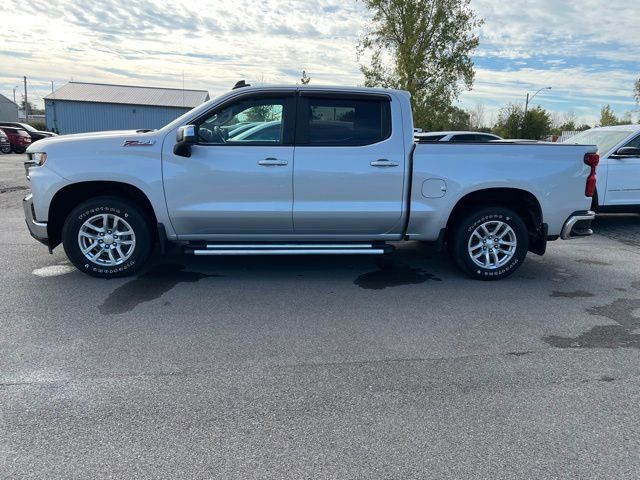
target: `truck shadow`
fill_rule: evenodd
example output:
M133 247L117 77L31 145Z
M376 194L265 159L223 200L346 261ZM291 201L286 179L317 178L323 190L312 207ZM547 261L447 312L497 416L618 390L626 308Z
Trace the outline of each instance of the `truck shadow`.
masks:
M103 315L127 313L140 304L157 299L180 283L194 283L205 278L221 277L223 275L199 273L201 272L186 271L183 265L167 263L160 263L153 266L145 272L115 289L98 308Z
M349 280L360 288L376 290L405 285L413 285L431 281L441 282L440 276L429 272L434 271L447 275L460 274L449 261L447 255L436 251L434 247L414 242L404 245L393 253L383 256L342 255L338 256L259 256L195 257L182 254L178 251L172 251L166 256L155 254L145 272L114 289L98 308L103 315L127 313L140 304L157 299L181 283L194 283L207 278L234 277L249 275L254 278L276 281L324 280L331 282Z

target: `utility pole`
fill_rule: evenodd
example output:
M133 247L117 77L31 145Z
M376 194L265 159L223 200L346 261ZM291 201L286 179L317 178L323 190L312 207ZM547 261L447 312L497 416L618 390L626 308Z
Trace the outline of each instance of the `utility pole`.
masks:
M29 106L27 92L27 78L28 77L24 76L24 95L25 101L24 105L25 115L25 120L28 120L29 112Z
M16 93L17 87L14 87L13 90L13 102L17 104L16 99Z
M51 91L53 99L50 103L52 107L53 111L53 129L54 133L58 133L59 132L57 126L57 115L55 98L54 83L52 80L51 85ZM46 101L45 103L45 121L46 119Z

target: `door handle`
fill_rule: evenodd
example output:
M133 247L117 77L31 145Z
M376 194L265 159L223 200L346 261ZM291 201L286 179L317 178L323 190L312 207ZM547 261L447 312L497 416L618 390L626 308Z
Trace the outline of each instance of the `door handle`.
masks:
M374 161L370 162L370 165L376 167L395 167L399 165L399 163L394 161L392 161L385 159L381 159Z
M263 160L258 161L258 164L262 166L284 166L288 164L288 161L284 160L280 160L276 158L270 157Z

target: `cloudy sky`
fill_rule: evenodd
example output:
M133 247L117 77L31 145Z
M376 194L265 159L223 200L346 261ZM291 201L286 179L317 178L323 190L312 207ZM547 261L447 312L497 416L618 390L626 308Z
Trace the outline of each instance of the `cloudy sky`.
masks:
M229 89L239 79L269 83L295 83L304 67L314 83L362 85L355 49L359 34L368 22L368 13L357 0L196 0L173 3L153 0L49 1L36 0L3 2L0 35L0 93L12 98L14 86L19 88L16 98L20 99L23 74L28 76L30 97L39 103L50 90L52 80L57 88L69 80L182 88L183 80L186 88L208 89L213 97ZM474 55L477 72L474 88L460 97L461 106L472 108L478 103L486 105L488 123L499 106L508 102L524 102L525 93L548 85L554 88L537 96L535 103L555 112L574 111L581 120L593 124L602 105L609 103L619 115L636 108L632 96L633 83L640 75L640 29L638 25L638 0L512 0L508 2L492 0L472 0L472 6L484 20L479 48Z

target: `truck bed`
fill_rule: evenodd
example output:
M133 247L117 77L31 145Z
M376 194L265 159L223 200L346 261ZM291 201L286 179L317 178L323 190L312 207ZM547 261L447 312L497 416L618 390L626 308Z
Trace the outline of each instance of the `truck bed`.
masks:
M415 144L412 156L412 186L410 194L410 214L406 234L411 238L432 241L437 239L456 205L466 196L474 192L494 189L519 190L531 194L539 203L541 212L545 212L543 220L551 237L559 235L567 218L574 212L589 209L592 200L585 195L585 184L591 168L584 163L585 154L597 152L595 146L521 142L470 143L460 144L445 142L425 142Z

